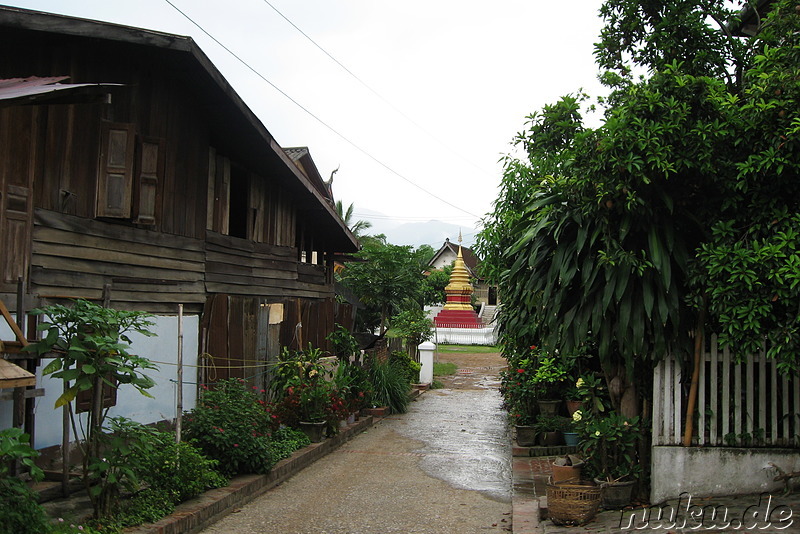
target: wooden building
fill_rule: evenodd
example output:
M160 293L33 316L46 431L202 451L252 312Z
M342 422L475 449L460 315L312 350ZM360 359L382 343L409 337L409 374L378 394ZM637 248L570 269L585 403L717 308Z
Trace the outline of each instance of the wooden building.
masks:
M164 316L175 315L180 302L187 316L197 318L199 352L212 355L218 368L229 361L257 361L287 345L295 349L310 342L323 347L341 306L334 299L333 268L335 254L356 252L357 241L335 212L330 192L316 170L307 149L295 151L297 163L280 146L191 38L112 24L0 6L0 190L0 297L13 312L78 297L101 301L120 309L141 310ZM230 369L216 375L249 377L244 370Z

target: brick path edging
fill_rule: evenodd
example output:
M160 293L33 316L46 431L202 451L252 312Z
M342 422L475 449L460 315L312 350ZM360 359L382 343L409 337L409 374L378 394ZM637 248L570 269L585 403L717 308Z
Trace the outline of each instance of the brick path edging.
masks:
M291 456L277 463L267 475L242 475L231 480L228 486L208 491L197 497L177 506L172 514L155 523L125 529L125 534L172 534L197 533L236 509L281 483L374 424L373 416L367 416L346 427L342 428L338 434L320 443L314 443L296 452Z

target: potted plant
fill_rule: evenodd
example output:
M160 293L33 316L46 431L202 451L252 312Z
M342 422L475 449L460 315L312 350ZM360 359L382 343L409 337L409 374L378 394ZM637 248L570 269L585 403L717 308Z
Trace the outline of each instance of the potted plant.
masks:
M544 414L556 414L561 401L560 395L563 388L563 384L567 377L567 372L555 356L548 357L544 356L538 360L535 372L532 378L533 386L539 409Z
M552 464L552 479L553 483L557 483L569 481L575 483L581 482L581 474L584 463L579 455L569 454L564 456L556 458Z
M511 422L515 426L517 442L519 446L531 446L535 445L537 433L533 426L538 410L536 402L536 384L533 380L535 373L536 360L528 355L515 353L508 356L509 366L508 370L501 372L501 380L500 391L503 398L503 407L508 411Z
M574 416L572 415L581 408L582 403L580 388L583 383L583 378L579 378L573 385L568 387L565 394L566 404L567 410L570 416Z
M578 445L578 441L577 424L579 424L582 418L582 414L581 410L577 410L571 414L572 420L568 426L563 432L564 439L565 445L569 446L574 447Z
M558 446L563 445L563 432L565 429L569 430L571 421L565 417L547 414L540 414L537 418L533 426L539 435L541 446Z
M615 412L611 412L606 415L591 417L583 417L579 423L579 449L584 459L586 472L590 476L602 487L602 504L604 508L621 508L629 504L633 486L642 473L642 467L639 461L638 446L642 437L640 417L626 418Z

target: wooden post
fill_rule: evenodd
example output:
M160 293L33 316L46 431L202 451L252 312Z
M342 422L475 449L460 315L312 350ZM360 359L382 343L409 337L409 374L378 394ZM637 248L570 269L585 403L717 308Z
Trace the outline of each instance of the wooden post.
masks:
M687 402L687 407L683 445L687 447L691 445L693 430L693 418L696 401L700 367L703 362L704 346L704 328L706 308L704 299L698 314L697 326L695 331L694 364L692 379L689 396Z
M176 422L176 443L180 443L181 439L182 423L183 397L182 391L183 385L183 304L178 304L178 343L177 366L177 405L176 409L177 413Z
M70 432L69 402L62 407L62 479L61 483L62 495L67 498L70 495L69 484L69 454ZM70 386L68 381L64 381L63 386L63 393L66 393Z

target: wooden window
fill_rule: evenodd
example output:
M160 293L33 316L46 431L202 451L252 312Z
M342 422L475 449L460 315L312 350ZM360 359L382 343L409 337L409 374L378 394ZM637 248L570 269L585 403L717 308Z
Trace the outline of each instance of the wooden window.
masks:
M137 163L135 201L135 222L144 225L156 225L160 195L159 184L163 182L164 166L164 140L150 137L139 137L137 144Z
M76 396L76 413L83 413L89 411L91 404L93 388L88 390L80 391ZM105 409L116 405L117 399L117 387L113 387L105 383L102 384L103 393L102 408ZM116 380L111 381L116 385L117 384Z
M129 218L131 214L131 204L135 142L134 125L130 124L103 122L101 130L100 167L98 184L97 203L97 217Z

